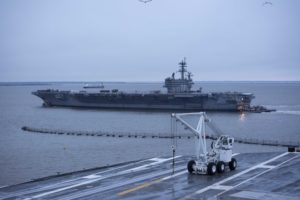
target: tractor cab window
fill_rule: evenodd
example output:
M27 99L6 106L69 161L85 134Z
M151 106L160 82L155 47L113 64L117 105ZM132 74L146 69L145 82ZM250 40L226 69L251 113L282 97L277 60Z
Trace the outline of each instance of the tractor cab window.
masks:
M228 142L226 138L223 138L223 142L222 140L223 145L228 145Z

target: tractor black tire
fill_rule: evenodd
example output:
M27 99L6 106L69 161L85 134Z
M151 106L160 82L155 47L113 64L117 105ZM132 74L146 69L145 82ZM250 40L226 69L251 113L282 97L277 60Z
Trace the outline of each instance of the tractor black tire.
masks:
M187 165L187 168L189 173L193 173L195 171L193 167L195 164L196 166L196 162L194 160L190 160Z
M216 173L217 169L216 164L212 162L208 164L207 169L207 174L210 175L214 175Z
M223 161L219 161L217 164L217 172L220 173L220 174L225 172L225 163Z
M235 158L232 158L230 162L229 161L229 166L230 170L235 170L237 166L237 162Z

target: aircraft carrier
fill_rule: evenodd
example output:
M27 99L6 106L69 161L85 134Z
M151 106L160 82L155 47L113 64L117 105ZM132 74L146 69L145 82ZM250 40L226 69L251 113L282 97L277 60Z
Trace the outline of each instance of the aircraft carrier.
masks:
M26 200L37 199L58 199L62 200L83 199L131 199L165 199L163 200L173 199L183 200L202 199L261 200L259 199L271 200L283 199L294 200L300 199L300 153L294 152L272 152L268 153L251 153L233 154L238 161L238 167L233 171L228 171L222 174L217 174L213 176L189 174L185 167L190 157L188 156L175 156L173 161L173 157L164 157L152 158L118 165L100 169L90 170L45 178L17 185L0 188L0 200L5 199L22 199Z
M158 91L154 91L146 93L139 92L133 93L128 93L120 91L116 89L110 90L101 90L97 92L79 91L63 91L52 89L34 91L33 94L41 98L44 102L45 106L83 107L92 108L130 109L157 110L174 110L197 111L251 111L249 110L257 111L264 110L262 109L253 109L250 105L254 95L250 93L232 92L223 92L203 93L201 87L197 90L192 90L192 86L194 83L191 77L191 73L187 71L187 67L185 59L179 63L179 69L180 77L175 79L175 72L172 76L165 79L164 87L167 88L167 92Z

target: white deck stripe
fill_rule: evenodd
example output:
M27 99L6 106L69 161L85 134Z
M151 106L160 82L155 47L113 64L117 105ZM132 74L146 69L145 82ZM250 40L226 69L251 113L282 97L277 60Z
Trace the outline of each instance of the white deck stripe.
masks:
M223 190L228 190L232 189L233 186L232 186L218 185L210 189Z
M226 190L216 195L217 198L218 196L223 194L228 191L241 185L262 175L272 170L274 168L271 168L258 174L248 179L243 181L238 184L233 186L233 187L228 190ZM296 158L300 156L300 155L298 155L296 156L291 158L275 166L278 167Z
M165 159L160 159L157 161L156 161L153 163L148 164L140 166L130 169L124 171L124 173L128 173L137 171L145 169L151 166L152 166L162 163L166 161L171 160L174 158L172 156L171 158ZM175 156L174 159L178 158L182 156Z
M47 186L43 187L43 189L49 189L49 187L57 185L61 185L62 184L71 182L76 181L83 179L90 179L90 177L94 176L96 178L102 176L99 174L103 174L106 173L120 169L127 167L131 165L135 165L142 162L149 161L153 161L156 163L149 163L152 164L157 164L157 162L163 162L167 160L162 158L149 158L151 159L144 160L137 162L128 164L123 166L117 167L103 171L92 174L86 176L80 177L73 179L61 182ZM181 157L179 156L178 156L174 158ZM169 160L171 158L166 159Z
M130 179L126 181L116 183L112 185L110 185L103 187L96 187L89 190L81 191L80 191L76 193L72 193L64 197L60 197L60 200L69 200L83 198L87 196L103 192L109 190L127 185L136 183L138 182L147 180L167 174L172 172L172 169L167 169L169 170L162 171L155 173L144 175L144 176L131 179ZM186 168L186 166L183 166L176 169L179 171L180 171ZM184 173L186 173L185 170Z
M170 179L174 177L179 176L183 174L186 174L187 173L185 169L184 171L179 172L169 176L162 178L160 182L163 181Z
M36 195L32 197L27 198L24 200L31 200L29 199L39 198L52 194L56 193L73 188L88 184L99 181L100 180L108 178L115 176L123 175L129 173L140 171L146 169L151 166L157 165L162 163L173 159L173 157L169 158L163 159L160 159L153 163L146 164L141 166L130 169L113 174L110 176L105 176L89 180L85 181L75 184L61 188L50 191ZM178 158L182 156L177 156L174 158ZM96 173L95 175L97 175Z
M162 161L163 158L151 158L149 159L143 160L136 162L124 165L103 171L88 175L87 176L79 177L72 179L64 181L59 182L57 183L53 183L49 185L43 186L42 187L38 186L37 188L29 189L30 190L27 189L23 191L17 192L12 193L14 194L8 194L4 196L6 197L0 197L0 200L7 198L9 198L27 194L34 193L43 192L41 191L46 190L55 189L61 187L68 186L71 184L76 184L85 179L89 179L91 175L92 176L95 176L93 175L100 177L99 175L120 169L135 165L148 161ZM2 187L9 187L12 185L10 185Z
M203 193L211 189L218 189L222 188L223 185L220 184L222 184L233 179L243 175L254 169L262 167L262 169L265 165L266 164L284 156L288 154L288 152L285 152L268 160L254 166L238 173L230 177L224 179L218 182L203 188L197 191L190 195L188 195L182 198L183 199L187 199L196 195L199 194ZM228 190L224 190L227 191L233 188L233 185L232 187L228 187ZM270 170L274 168L269 169Z
M273 161L284 156L288 154L288 152L286 152L284 153L279 155L273 158L259 164L247 169L232 176L222 180L212 185L208 186L207 187L197 191L196 193L199 194L204 192L210 189L212 188L210 187L214 187L222 184L235 178L245 174L254 169L263 167L266 163Z
M234 194L230 195L231 197L235 197L239 199L244 199L259 200L263 199L264 200L278 200L282 199L287 200L299 200L299 197L293 196L289 196L273 193L260 192L256 191L257 192L251 191L242 191Z
M271 169L277 167L274 165L263 165L259 167L262 168Z

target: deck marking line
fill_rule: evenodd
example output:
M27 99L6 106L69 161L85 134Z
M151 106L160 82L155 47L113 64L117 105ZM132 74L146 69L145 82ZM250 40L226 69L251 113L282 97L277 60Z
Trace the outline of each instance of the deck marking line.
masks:
M132 192L134 192L141 189L145 188L157 183L167 180L172 178L186 173L185 169L184 171L179 172L175 174L162 178L160 178L156 180L146 183L144 183L136 187L123 191L118 193L119 196L122 196Z
M36 195L32 197L25 198L24 200L29 200L42 197L55 193L63 191L69 189L80 186L95 182L96 181L100 180L103 178L99 178L97 179L90 180L88 181L84 181L84 182L73 185L68 186L63 188L58 189L47 192L37 195Z
M196 194L199 194L204 192L209 189L211 189L211 187L216 187L214 186L220 185L235 178L245 174L254 169L259 168L265 164L272 161L284 156L288 154L288 152L286 152L284 153L279 155L273 158L261 163L254 166L243 171L236 174L232 176L222 180L216 183L206 187L200 190L196 191Z
M165 159L163 158L159 158L156 157L148 159L139 161L135 163L133 163L127 164L123 166L117 167L103 171L92 174L86 176L74 178L75 179L68 180L61 182L57 183L42 187L43 188L38 188L40 192L41 189L51 189L57 187L61 186L59 185L65 186L62 184L70 183L76 181L80 181L80 180L88 178L88 179L92 176L96 176L100 177L101 176L100 174L108 173L109 172L120 169L131 166L131 165L135 165L146 161L165 161ZM35 189L33 192L37 192ZM179 155L178 157L180 157ZM28 191L27 192L28 194Z
M262 168L271 169L277 167L273 165L263 165L258 168Z
M42 192L44 190L54 189L60 187L68 186L70 184L74 184L78 183L83 180L92 175L99 176L100 176L100 174L108 173L108 172L124 168L141 163L145 162L146 161L152 161L156 159L157 158L151 158L149 159L143 160L133 163L127 164L123 166L115 167L111 169L106 170L92 174L85 176L72 179L56 183L52 183L52 184L40 187L35 188L28 190L28 189L23 191L17 192L12 193L14 194L8 194L4 197L6 198L9 198L27 194L32 193ZM9 185L8 185L4 187L9 187ZM0 197L0 200L4 198ZM158 158L160 161L161 159Z
M92 175L88 175L81 178L88 179L94 179L102 177L101 175L91 174Z
M162 176L166 174L171 174L173 170L171 169L167 169L169 170L161 171L153 174L147 174L147 175L131 179L121 182L106 186L102 187L95 187L91 189L80 191L76 192L78 193L73 193L65 197L61 197L60 200L67 200L83 198L87 196L113 189L122 187L123 186L133 184L139 182L145 181L151 179L149 180L153 180L156 177ZM176 171L180 171L186 168L186 166L181 166L176 169Z
M239 199L244 199L261 200L261 199L268 200L280 199L291 200L299 200L299 197L292 196L288 196L274 193L262 192L244 191L229 195L232 197L235 197Z
M123 191L118 193L119 196L122 196L132 192L135 192L136 191L150 186L161 181L161 179L159 179L146 183L144 183L140 185L130 189Z
M226 190L216 195L215 197L217 197L222 194L228 191L241 185L245 183L258 177L259 176L264 174L274 169L272 168L269 169L258 174L252 177L241 182L236 185L232 186L232 188L228 190ZM296 158L300 156L300 155L293 157L275 166L278 167Z
M102 172L88 175L87 176L79 177L73 179L60 182L36 188L19 192L8 195L5 198L17 197L18 196L27 194L32 193L42 192L44 190L55 189L59 187L65 187L69 185L67 184L72 184L74 185L85 179L91 179L93 175L95 179L97 175L98 179L99 178L103 176L99 175L96 174L106 173L107 171L111 171L111 170L107 170ZM130 163L129 165L126 165L123 167L131 165ZM120 167L114 169L114 170L119 168ZM32 199L30 198L25 198L28 199ZM2 200L2 198L0 198L0 200ZM104 177L107 178L109 177ZM121 166L120 168L122 168Z
M217 187L222 184L233 179L245 174L254 169L262 167L269 162L271 162L288 154L290 152L285 152L268 160L258 164L252 167L238 173L230 177L224 179L218 182L211 185L205 187L197 191L192 194L186 196L180 199L187 199L193 197L195 195L200 194L216 187Z
M108 178L115 176L126 174L130 172L134 172L143 170L150 166L152 166L160 164L166 161L172 160L173 158L174 157L169 157L171 158L161 159L153 163L146 164L141 166L126 170L116 173L111 176L105 176L101 177L86 181L61 188L50 191L36 195L32 197L27 198L24 200L28 200L30 199L43 197L48 195L66 190L76 187L88 184L99 181L100 180ZM182 156L177 156L174 158L178 158Z
M219 185L216 185L216 186L209 189L223 190L228 190L232 189L233 186Z
M166 161L172 160L173 158L172 156L171 158L163 159L161 159L153 163L151 163L144 165L129 169L124 171L124 173L133 172L137 170L142 170L147 168L148 167L155 165L160 164ZM182 156L175 156L174 159L181 157Z

